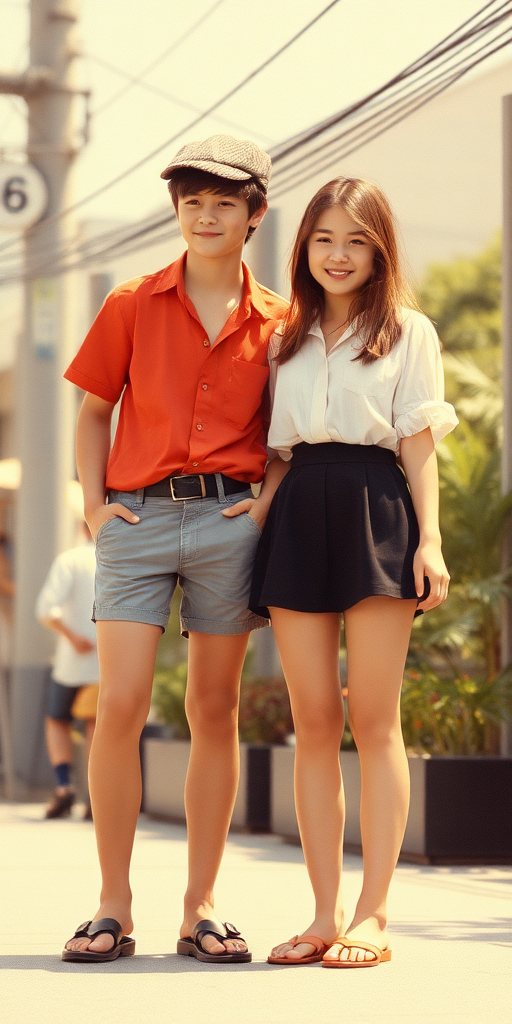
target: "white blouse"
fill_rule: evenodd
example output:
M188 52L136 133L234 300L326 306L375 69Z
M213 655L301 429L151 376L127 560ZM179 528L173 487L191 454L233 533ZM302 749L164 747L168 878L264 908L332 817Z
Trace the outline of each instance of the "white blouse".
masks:
M430 426L435 444L457 425L458 420L453 407L444 401L444 378L438 337L430 320L418 311L404 309L402 337L388 355L365 365L354 359L362 344L352 326L348 328L327 355L319 320L313 324L303 345L289 361L278 366L275 361L281 339L278 333L273 336L269 350L271 370L270 384L273 407L268 443L286 462L291 458L293 446L301 442L313 444L334 441L351 444L376 445L398 452L400 439L417 433Z

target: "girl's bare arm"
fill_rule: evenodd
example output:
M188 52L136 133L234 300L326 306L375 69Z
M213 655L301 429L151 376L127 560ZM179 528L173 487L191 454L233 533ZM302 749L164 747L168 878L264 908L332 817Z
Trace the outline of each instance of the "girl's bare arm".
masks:
M416 590L419 598L424 590L424 577L427 576L430 582L430 594L421 606L425 611L435 607L447 599L450 578L441 551L441 537L439 525L439 483L437 461L431 430L428 428L409 437L401 438L400 455L409 485L419 526L420 540L414 559L414 571Z
M230 517L249 512L261 528L264 526L273 497L280 483L290 468L290 462L286 462L277 455L267 466L263 483L258 498L248 498L224 510L223 515Z

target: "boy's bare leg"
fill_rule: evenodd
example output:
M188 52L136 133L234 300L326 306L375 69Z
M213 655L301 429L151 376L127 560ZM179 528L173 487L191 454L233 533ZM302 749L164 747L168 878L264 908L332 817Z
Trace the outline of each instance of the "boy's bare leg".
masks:
M157 646L161 635L161 627L142 623L122 621L99 621L97 625L101 683L96 724L89 765L89 783L102 877L101 904L93 920L108 917L118 920L127 935L132 929L129 869L135 830L141 802L141 782L139 740L149 709ZM112 936L105 934L92 941L85 939L70 940L65 948L79 950L108 951L112 946Z
M219 919L214 911L214 886L224 849L236 795L239 775L238 714L240 680L249 634L221 636L191 632L189 642L189 665L186 707L192 737L191 754L185 790L185 798L188 832L189 879L184 902L184 921L179 933L182 938L188 936L200 919ZM227 940L222 945L210 935L202 939L205 950L214 953L247 949L243 942Z

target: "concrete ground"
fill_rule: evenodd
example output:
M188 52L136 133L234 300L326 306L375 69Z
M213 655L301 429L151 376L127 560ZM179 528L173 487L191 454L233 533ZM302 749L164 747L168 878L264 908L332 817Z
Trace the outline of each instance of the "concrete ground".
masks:
M69 964L59 960L63 942L96 907L98 883L93 827L76 817L63 821L43 821L43 805L5 805L0 806L0 1019L3 1024L191 1024L314 1024L318 1021L381 1024L512 1024L512 867L420 867L402 864L397 869L390 902L393 961L370 970L325 970L319 965L287 968L267 965L265 959L272 945L306 927L312 914L312 900L300 849L270 836L234 835L230 838L217 890L219 916L235 922L249 941L255 959L251 965L211 967L174 954L187 866L184 828L141 818L134 851L133 874L136 956L100 966ZM361 882L361 858L347 856L345 882L348 912L353 907Z

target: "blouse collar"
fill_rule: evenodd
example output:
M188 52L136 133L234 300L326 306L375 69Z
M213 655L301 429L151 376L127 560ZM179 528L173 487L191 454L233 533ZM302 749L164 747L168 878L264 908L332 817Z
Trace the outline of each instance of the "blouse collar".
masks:
M351 337L356 337L357 331L356 332L357 321L355 321L349 325L330 350L331 353L332 351ZM325 345L325 339L320 324L320 317L318 317L311 326L309 330L309 335L317 337L321 340L323 345Z

